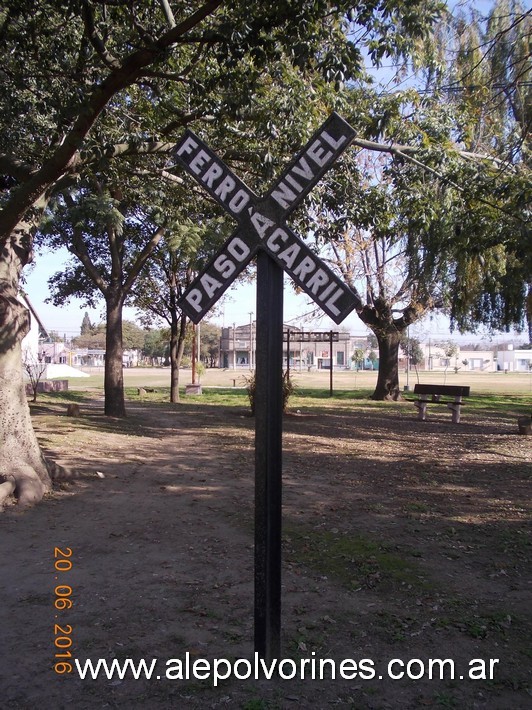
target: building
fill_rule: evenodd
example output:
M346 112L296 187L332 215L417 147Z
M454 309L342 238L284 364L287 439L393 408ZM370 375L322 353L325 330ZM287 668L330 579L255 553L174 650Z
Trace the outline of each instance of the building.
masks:
M460 350L460 365L463 371L493 372L497 370L497 363L495 353L491 350Z
M513 344L507 344L504 350L497 351L497 369L507 372L532 372L532 350L518 349L514 349Z
M49 337L46 330L28 297L24 292L20 292L18 298L21 303L27 308L30 314L30 329L22 341L21 345L23 362L32 363L37 363L42 361L44 356L41 346L42 339Z
M425 343L420 346L423 353L423 361L417 365L418 370L439 371L468 371L491 372L496 371L497 367L496 359L492 350L481 350L461 349L457 343L454 351L450 355L448 344L443 344L433 343L429 341L429 343ZM400 367L406 367L406 356L402 352L399 362Z
M346 332L333 331L338 334L338 339L331 344L329 335L330 331L310 331L284 324L283 367L301 371L305 369L330 369L332 356L333 367L340 369L355 369L355 363L351 360L355 349L362 349L367 356L368 344L365 338L355 337ZM227 369L254 369L256 360L256 323L251 320L249 324L222 328L220 344L220 367ZM364 362L367 367L374 366L366 357Z

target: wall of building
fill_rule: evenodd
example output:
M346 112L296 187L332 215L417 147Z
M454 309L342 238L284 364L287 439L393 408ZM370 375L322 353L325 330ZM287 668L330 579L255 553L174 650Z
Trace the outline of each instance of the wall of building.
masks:
M527 372L532 370L532 350L514 350L510 344L505 350L497 351L497 365L499 370L511 372Z

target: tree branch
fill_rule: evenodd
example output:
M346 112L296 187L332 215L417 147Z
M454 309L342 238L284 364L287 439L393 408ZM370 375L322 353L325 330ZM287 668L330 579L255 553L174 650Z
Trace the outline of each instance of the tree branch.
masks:
M112 69L118 69L120 66L120 61L111 53L107 49L104 42L98 34L95 27L94 20L94 16L91 8L87 0L82 0L82 13L86 34L92 46L105 65Z
M130 54L97 86L88 100L85 109L80 112L62 143L42 166L23 184L18 187L0 212L0 235L4 239L14 231L22 217L43 195L48 199L56 181L67 172L75 170L79 160L79 151L84 140L104 108L116 93L135 82L141 75L143 70L177 42L181 36L200 23L220 6L224 0L208 0L195 12L186 19L164 34L152 45L136 50Z
M167 21L170 27L171 28L175 28L176 24L174 16L170 6L167 0L160 0L161 5Z
M144 247L134 263L124 284L124 293L127 295L131 289L135 280L146 262L161 239L165 231L166 227L162 226L155 231L150 239Z

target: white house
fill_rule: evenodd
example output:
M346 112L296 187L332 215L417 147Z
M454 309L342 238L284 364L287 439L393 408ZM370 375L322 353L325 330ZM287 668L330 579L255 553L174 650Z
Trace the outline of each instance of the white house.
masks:
M30 362L37 363L42 360L43 354L40 348L40 340L41 336L47 336L46 330L39 318L28 297L25 293L21 291L18 296L19 301L27 308L30 314L30 330L23 339L21 343L23 362Z
M532 350L514 349L513 344L507 344L505 349L497 352L497 369L510 372L527 372L532 370Z
M496 371L497 367L496 359L492 350L464 350L460 349L459 358L459 365L463 371L474 371L491 372Z
M424 363L420 367L421 369L442 371L449 370L488 372L496 371L497 365L494 353L490 350L482 350L462 349L456 343L456 351L450 356L446 353L447 347L439 343L421 344L424 355Z

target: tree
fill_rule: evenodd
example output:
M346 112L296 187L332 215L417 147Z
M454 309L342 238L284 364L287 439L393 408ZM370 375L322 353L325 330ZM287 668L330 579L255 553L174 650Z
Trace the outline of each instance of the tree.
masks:
M206 214L195 213L191 211L190 216L183 219L182 224L174 224L171 234L155 250L152 259L145 265L138 284L133 294L133 302L141 312L141 319L145 324L152 323L154 317L160 322L166 322L169 327L170 386L170 402L175 403L179 402L179 373L189 331L186 317L178 307L178 300L191 281L193 276L209 253L222 243L226 235L226 227L222 221Z
M142 350L145 343L146 331L138 326L135 322L125 320L127 321L123 321L123 336L122 340L124 348L131 350Z
M200 332L200 359L209 367L216 367L219 359L220 345L221 329L220 327L208 322L202 322Z
M457 31L456 61L439 66L433 54L423 65L421 53L417 58L425 70L426 86L421 91L409 90L376 99L364 92L350 89L347 99L357 106L357 114L347 114L352 124L357 121L361 106L367 105L359 131L366 139L356 138L353 144L367 151L359 156L347 155L329 178L315 204L316 213L324 216L316 233L320 243L330 245L332 259L357 296L356 312L379 340L379 376L373 398L400 398L397 363L399 342L406 329L434 307L446 310L453 325L465 330L484 324L495 330L522 325L528 303L532 303L532 269L527 192L530 181L527 102L530 56L524 49L531 22L518 4L497 3L484 24L477 14L469 25L463 18L447 16L445 26ZM442 30L429 45L433 52L443 44L448 52L450 36ZM380 157L369 160L368 150Z
M364 350L360 348L356 348L353 353L351 358L355 365L356 370L360 369L364 362L365 354Z
M0 97L0 406L2 414L0 469L12 471L20 503L36 502L51 485L49 468L39 448L23 395L20 342L28 328L28 313L16 299L22 270L32 259L34 235L51 200L112 159L144 154L152 171L159 151L165 150L185 124L219 118L238 126L238 113L244 104L234 81L235 70L249 69L243 91L250 112L254 88L284 54L291 66L310 77L313 73L315 87L322 81L339 84L361 74L363 56L357 43L366 43L371 56L379 61L388 54L405 56L436 18L436 3L425 0L387 0L377 6L366 1L358 4L298 0L280 5L238 1L226 6L221 0L206 0L201 6L187 2L172 6L170 2L135 4L123 1L66 3L55 0L44 0L38 4L24 0L5 0L0 11L1 92ZM120 297L109 293L110 320L119 321ZM118 389L110 395L109 405L116 414L122 411ZM164 101L170 86L175 87L171 102ZM145 121L137 122L136 109L142 110ZM280 77L269 74L272 83L280 83ZM307 101L308 129L312 120ZM167 166L157 165L159 175ZM117 343L108 343L110 352Z
M379 371L373 399L399 399L401 395L399 385L398 356L401 339L409 327L431 309L441 304L441 276L445 263L445 256L414 248L419 226L411 221L412 207L421 196L399 180L390 168L391 160L350 153L333 170L324 182L316 202L317 219L316 238L329 249L329 258L350 286L356 301L356 313L373 334L379 348ZM433 232L445 228L447 221L445 200L441 190L436 202L437 185L432 181L430 188L425 180L425 202L429 203L429 190L435 206L425 228Z
M89 317L88 312L85 312L82 322L80 332L81 335L86 335L90 333L93 329L93 325L92 325Z
M371 369L375 369L376 366L378 362L378 357L376 352L372 349L368 354L368 360L370 361L371 365Z
M106 327L105 323L101 323L95 326L92 326L92 329L88 332L72 339L72 345L77 348L84 348L105 350L106 331Z
M496 0L485 16L477 9L462 9L446 22L441 43L450 59L429 77L427 84L435 100L440 102L454 119L455 139L467 151L491 157L481 164L469 165L466 170L455 167L451 178L462 186L465 208L456 224L454 269L451 280L450 316L460 330L473 329L479 323L495 330L521 329L525 323L532 340L532 252L530 248L530 170L532 106L530 39L532 20L524 5L514 0Z
M125 416L125 406L123 376L123 329L122 314L124 305L140 272L163 235L165 227L157 224L153 210L143 210L138 207L136 193L146 194L146 189L134 180L130 180L126 189L107 190L101 180L92 179L92 191L88 186L74 194L69 193L57 200L48 220L41 230L42 238L54 247L66 246L75 257L67 268L56 274L49 280L55 305L62 304L74 295L93 305L96 293L100 293L105 301L106 309L104 393L105 397L104 410L108 416Z
M456 366L459 349L457 344L451 340L448 340L441 344L446 358L444 372L444 385L446 381L447 370L451 365L451 361L454 356L455 360L455 372L456 370Z
M25 350L23 356L23 366L30 383L33 395L32 400L35 404L37 397L39 383L46 371L47 365L45 361L41 358L36 358L34 354L31 353L31 351Z
M162 360L168 359L169 355L169 333L167 329L158 329L154 330L149 330L145 332L145 338L142 353L143 357L151 360L151 364L160 364Z
M424 362L424 353L419 339L403 333L400 344L403 351L407 358L407 368L409 369L413 365L416 372L417 379L419 384L419 375L418 366Z

